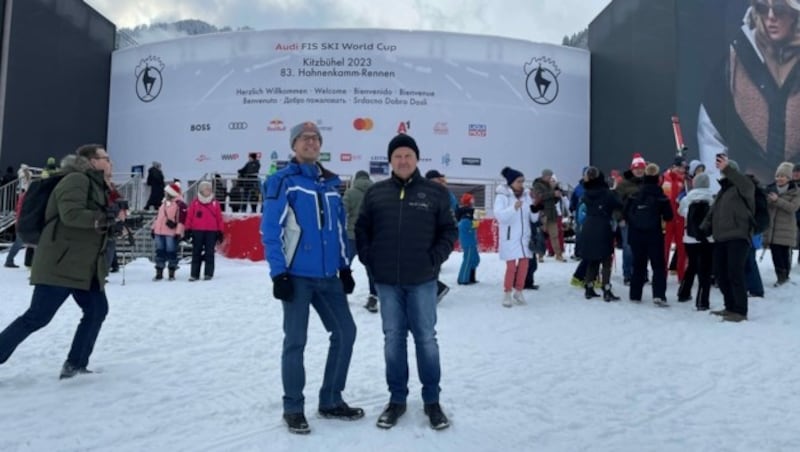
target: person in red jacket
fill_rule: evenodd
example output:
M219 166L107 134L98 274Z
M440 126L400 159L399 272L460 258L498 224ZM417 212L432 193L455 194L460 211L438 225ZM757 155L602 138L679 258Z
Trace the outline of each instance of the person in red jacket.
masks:
M185 227L187 231L186 236L192 237L192 257L189 281L195 281L199 279L201 263L205 263L204 280L209 280L213 278L215 266L215 245L221 243L223 239L223 221L220 204L214 197L211 181L201 181L198 186L198 194L189 207Z
M675 243L677 258L677 272L679 281L683 280L684 275L687 263L683 240L685 221L678 213L679 197L684 190L686 170L687 163L685 157L679 156L674 159L671 168L664 173L661 186L670 203L673 213L673 221L666 223L664 244L665 250L665 259L667 259L667 267L672 244Z

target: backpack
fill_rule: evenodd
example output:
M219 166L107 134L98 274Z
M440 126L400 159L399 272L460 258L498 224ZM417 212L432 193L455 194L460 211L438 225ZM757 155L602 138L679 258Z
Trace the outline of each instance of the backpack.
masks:
M16 232L20 239L27 245L34 245L38 244L42 231L48 223L57 219L57 215L51 218L46 218L46 209L50 196L57 185L65 175L61 174L56 174L46 178L38 179L31 182L25 195L16 225Z
M702 223L710 211L710 203L704 200L691 203L689 206L686 217L686 234L690 237L707 244L709 235L709 231L701 228Z
M657 196L649 195L640 190L637 194L629 198L625 211L625 217L630 227L639 230L644 230L648 231L661 229L661 213L659 209L658 200Z
M768 208L768 203L766 191L763 187L756 185L755 188L755 209L751 221L754 233L758 234L762 233L768 229L770 225L770 218Z

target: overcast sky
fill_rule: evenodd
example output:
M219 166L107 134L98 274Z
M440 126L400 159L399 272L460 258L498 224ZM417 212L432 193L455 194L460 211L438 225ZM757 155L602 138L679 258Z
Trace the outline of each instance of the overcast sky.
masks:
M563 36L582 30L611 0L328 0L84 0L121 28L156 22L169 22L184 19L200 19L216 26L251 27L257 30L287 28L378 28L431 30L483 34L560 44Z

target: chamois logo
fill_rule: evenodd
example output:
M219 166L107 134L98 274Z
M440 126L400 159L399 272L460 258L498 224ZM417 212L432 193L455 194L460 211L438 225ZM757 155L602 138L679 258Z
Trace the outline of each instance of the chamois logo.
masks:
M535 103L542 105L547 105L553 102L557 98L559 91L559 85L558 78L561 72L554 60L547 57L537 57L532 59L524 65L524 71L526 75L526 89L529 96Z
M135 90L138 98L143 102L150 102L156 99L161 91L163 82L162 75L165 65L159 57L151 55L141 60L135 69L136 83Z

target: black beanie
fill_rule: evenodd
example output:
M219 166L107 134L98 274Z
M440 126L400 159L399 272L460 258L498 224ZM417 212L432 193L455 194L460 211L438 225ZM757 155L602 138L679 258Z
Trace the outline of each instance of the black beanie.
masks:
M509 167L504 167L500 174L506 179L508 185L510 186L516 179L524 176L520 171L513 169Z
M389 142L388 149L388 159L391 161L392 154L394 150L400 147L407 147L413 150L416 155L418 161L419 159L419 150L415 141L411 136L401 133L396 136Z

